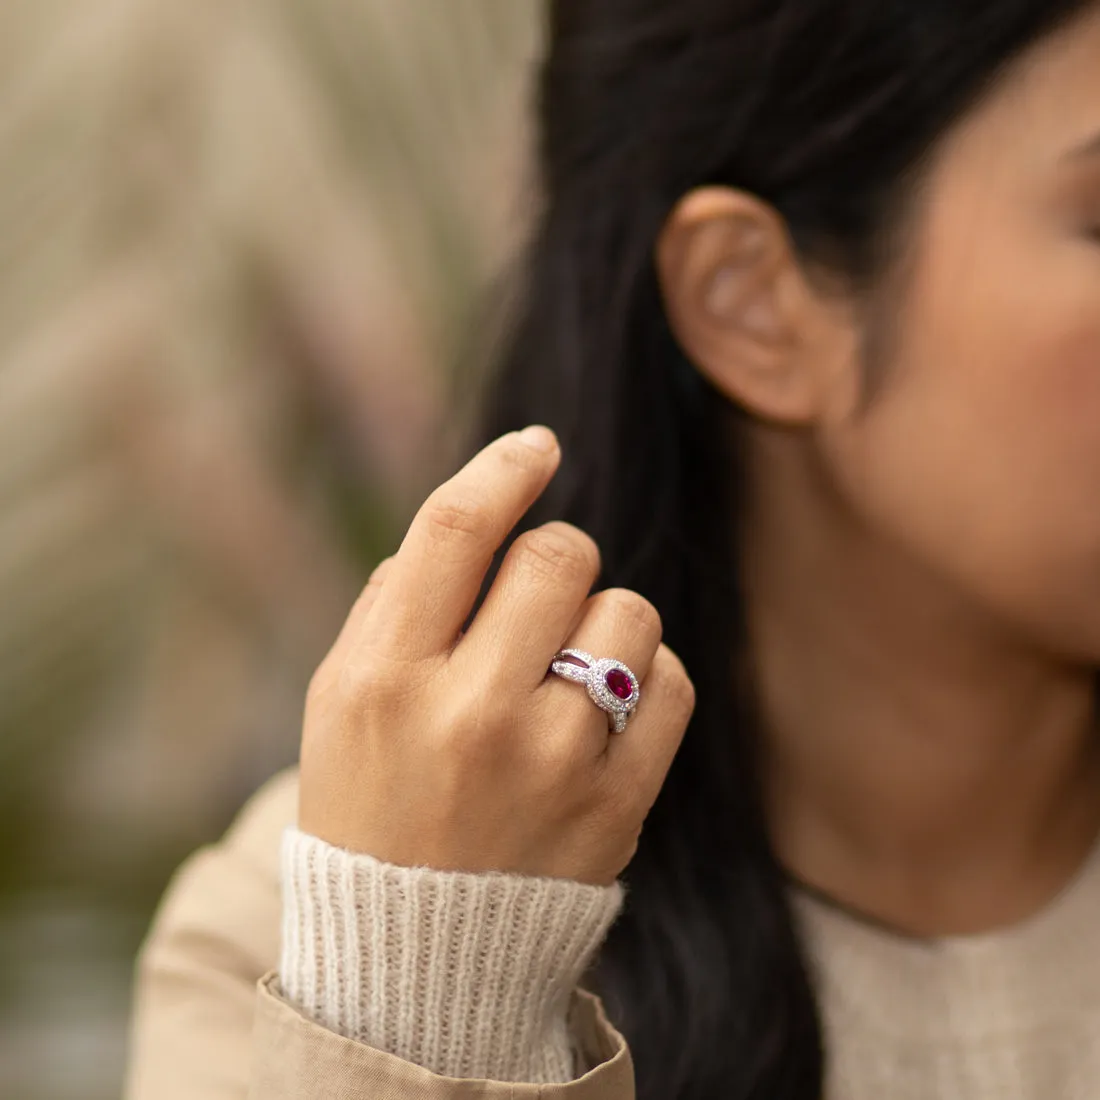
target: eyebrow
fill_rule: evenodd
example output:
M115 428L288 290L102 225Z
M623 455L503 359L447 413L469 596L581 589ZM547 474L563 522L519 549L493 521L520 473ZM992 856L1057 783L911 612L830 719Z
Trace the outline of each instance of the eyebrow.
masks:
M1077 160L1100 156L1100 132L1098 132L1082 144L1069 150L1063 159L1070 160Z

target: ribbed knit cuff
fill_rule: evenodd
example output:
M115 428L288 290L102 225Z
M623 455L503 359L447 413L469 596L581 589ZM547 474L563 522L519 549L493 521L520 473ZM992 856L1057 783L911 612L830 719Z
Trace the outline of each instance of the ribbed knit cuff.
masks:
M624 888L620 881L604 888L570 880L489 872L483 874L402 867L336 848L295 828L285 830L282 849L283 925L280 982L285 996L320 1025L445 1076L510 1082L561 1083L575 1078L568 1014L573 990L623 906Z

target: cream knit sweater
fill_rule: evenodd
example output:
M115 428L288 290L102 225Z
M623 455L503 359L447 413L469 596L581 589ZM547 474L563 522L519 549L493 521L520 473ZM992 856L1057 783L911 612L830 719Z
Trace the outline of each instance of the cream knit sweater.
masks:
M279 977L286 995L319 1024L447 1076L534 1083L568 1081L586 1072L574 1053L565 1013L570 994L622 907L624 886L595 887L563 880L403 868L345 852L290 828L283 841L283 943ZM799 925L809 951L821 1005L828 1058L826 1095L831 1100L1086 1100L1100 1097L1100 842L1071 882L1040 914L1006 931L926 941L905 939L863 923L796 889L792 896Z

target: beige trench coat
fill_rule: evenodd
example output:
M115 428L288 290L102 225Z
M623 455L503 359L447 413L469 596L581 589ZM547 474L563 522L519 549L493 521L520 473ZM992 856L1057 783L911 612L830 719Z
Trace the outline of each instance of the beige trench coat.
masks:
M222 841L194 854L178 871L164 898L138 960L126 1100L404 1100L634 1100L634 1071L625 1038L609 1023L599 996L580 988L572 1003L573 1025L592 1070L570 1083L549 1085L515 1084L442 1077L387 1053L344 1038L311 1022L281 997L275 973L280 945L279 849L283 828L297 820L297 774L292 770L274 778L247 805Z

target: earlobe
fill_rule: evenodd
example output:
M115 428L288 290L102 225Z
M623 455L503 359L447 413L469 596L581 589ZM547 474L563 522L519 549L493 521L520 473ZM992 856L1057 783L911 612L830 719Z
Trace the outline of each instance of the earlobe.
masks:
M688 357L731 400L763 419L796 422L811 418L815 386L800 351L805 301L800 300L802 276L781 218L773 209L751 195L730 188L708 187L687 194L670 215L659 238L656 258L665 305L672 330Z

